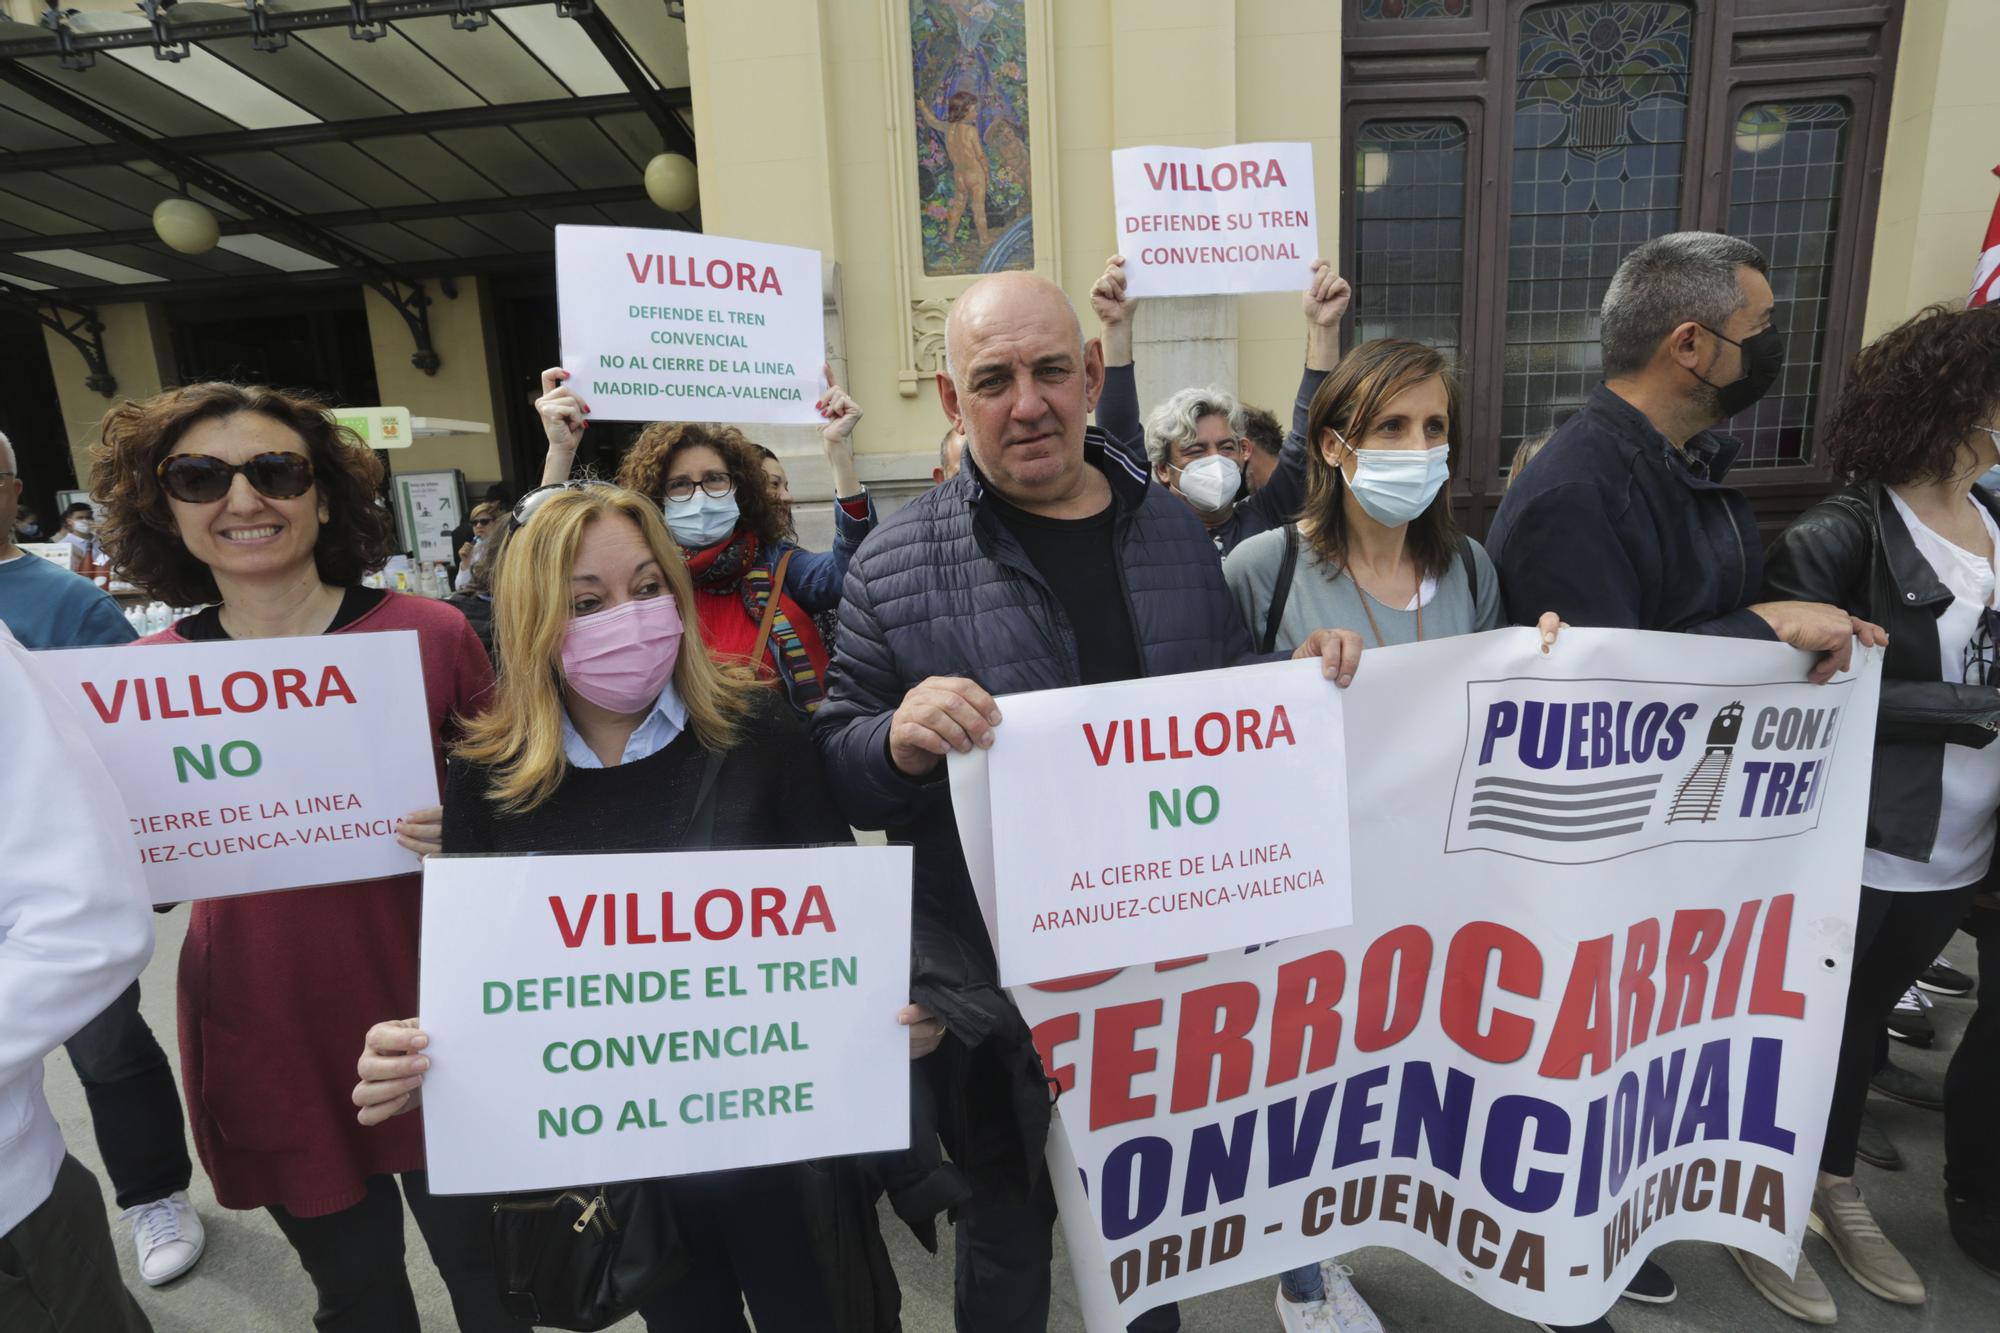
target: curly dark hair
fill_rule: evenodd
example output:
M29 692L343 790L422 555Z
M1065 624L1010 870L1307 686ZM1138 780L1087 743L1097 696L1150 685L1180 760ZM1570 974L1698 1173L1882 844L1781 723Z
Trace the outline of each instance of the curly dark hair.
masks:
M1966 310L1940 303L1925 308L1860 351L1829 420L1820 446L1836 472L1851 479L1886 484L1947 481L1960 470L1959 449L1978 426L1990 424L2000 406L2000 306Z
M221 600L210 568L187 551L155 469L193 425L246 412L259 413L289 428L301 438L313 469L315 486L329 516L320 528L314 552L318 575L328 586L351 587L384 563L395 546L393 517L376 499L385 473L379 458L351 430L335 425L325 404L314 398L261 386L206 382L169 390L142 401L127 401L104 416L100 440L91 446L90 490L105 511L98 535L113 565L128 580L170 606L196 606Z
M784 538L785 522L772 497L756 444L734 427L701 423L657 422L648 425L637 437L620 463L616 483L661 502L675 457L686 449L704 445L717 451L735 482L741 528L754 532L766 547Z

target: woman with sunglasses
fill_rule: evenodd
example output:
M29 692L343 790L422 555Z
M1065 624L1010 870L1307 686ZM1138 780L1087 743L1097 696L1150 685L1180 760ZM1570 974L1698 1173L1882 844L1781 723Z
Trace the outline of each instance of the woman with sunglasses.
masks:
M646 495L599 482L543 486L520 502L496 572L496 628L504 671L491 709L469 725L451 763L444 799L443 849L452 854L516 855L847 843L850 832L832 804L815 749L790 710L739 666L719 665L692 627L700 598L655 505ZM690 1259L689 1275L657 1293L639 1311L655 1332L742 1330L745 1301L761 1333L846 1333L894 1326L895 1288L858 1161L834 1160L675 1177L665 1182ZM353 1095L362 1124L387 1125L417 1105L432 1053L416 1018L368 1028ZM906 1006L897 1018L910 1027L913 1060L936 1048L943 1026Z
M386 1134L364 1132L346 1112L353 1034L384 1016L412 1011L417 995L420 879L415 873L391 879L197 901L193 906L179 971L179 1035L190 1129L220 1204L235 1209L267 1208L299 1256L318 1293L317 1329L363 1333L419 1329L414 1300L403 1266L403 1203L406 1198L448 1287L463 1330L517 1329L499 1309L478 1198L432 1198L425 1185L421 1125L409 1120ZM442 777L442 745L456 721L480 708L493 680L488 660L462 614L438 602L361 586L392 548L392 520L374 499L383 474L377 457L315 402L265 388L207 382L110 411L92 453L92 487L104 508L103 541L126 578L171 606L210 605L141 644L415 630L431 730ZM398 841L419 854L435 849L442 813L434 807L401 820Z
M850 558L876 522L872 503L853 472L850 436L863 411L836 385L818 403L837 491L853 493L837 502L837 539L833 550L807 553L790 539L790 506L775 495L758 447L733 426L656 422L642 430L620 464L617 482L659 502L695 584L700 629L708 650L720 660L752 663L760 678L775 683L802 720L821 703L829 653L813 617L837 609ZM553 367L543 374L544 395L535 403L550 445L543 478L546 484L566 480L588 418L589 406L574 394L568 372Z
M1766 595L1828 602L1887 629L1867 832L1845 1020L1810 1224L1862 1287L1888 1301L1917 1305L1926 1299L1923 1280L1882 1234L1853 1179L1864 1103L1885 1050L1884 1016L1954 934L1992 861L2000 799L2000 667L1996 667L1996 547L2000 547L2000 500L1974 483L2000 460L2000 308L1965 310L1934 306L1892 330L1859 354L1818 446L1848 485L1801 516L1779 539L1766 562ZM1947 1177L1950 1226L1962 1245L1981 1234L1990 1260L2000 1245L2000 1179L1970 1177L1981 1154L1952 1149L1990 1131L1991 1106L1947 1106ZM1834 1302L1803 1263L1796 1279L1760 1260L1738 1255L1753 1283L1781 1309L1832 1323Z

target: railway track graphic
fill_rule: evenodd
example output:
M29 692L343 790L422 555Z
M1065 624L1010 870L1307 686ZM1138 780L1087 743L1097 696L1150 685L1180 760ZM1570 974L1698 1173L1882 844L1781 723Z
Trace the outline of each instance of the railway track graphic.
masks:
M1733 770L1733 753L1745 711L1741 702L1733 702L1721 710L1710 729L1703 755L1677 789L1670 805L1666 820L1668 824L1687 822L1713 823L1720 816L1729 778Z

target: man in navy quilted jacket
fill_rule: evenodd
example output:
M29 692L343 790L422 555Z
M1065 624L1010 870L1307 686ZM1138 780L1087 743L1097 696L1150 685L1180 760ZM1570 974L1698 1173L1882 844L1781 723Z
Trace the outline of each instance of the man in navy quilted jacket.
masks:
M1050 1118L1049 1093L1025 1023L1004 993L959 847L942 758L991 743L1002 721L994 695L1210 669L1255 659L1250 635L1224 585L1213 545L1191 509L1086 423L1104 382L1103 357L1060 288L1033 273L1005 273L980 280L955 303L947 329L947 370L937 378L944 409L966 434L963 471L909 503L868 539L849 567L827 700L816 715L815 736L848 819L860 828L883 828L916 846L912 997L916 1036L936 1048L919 1066L938 1096L940 1139L974 1192L957 1217L956 1322L962 1333L1041 1331L1047 1325L1054 1199L1041 1159ZM1344 686L1352 679L1362 643L1352 632L1320 630L1296 654L1321 658L1326 676ZM1178 1312L1167 1306L1135 1321L1135 1330L1175 1330Z

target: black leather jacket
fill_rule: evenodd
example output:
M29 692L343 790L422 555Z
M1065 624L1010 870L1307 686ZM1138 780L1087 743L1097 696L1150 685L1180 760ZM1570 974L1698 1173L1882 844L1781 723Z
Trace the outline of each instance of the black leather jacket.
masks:
M1944 747L1950 743L1979 749L1993 742L2000 725L2000 687L1946 684L1935 623L1952 599L1878 482L1851 485L1806 512L1782 534L1767 557L1764 600L1824 601L1883 627L1890 634L1884 662L1866 846L1909 859L1928 862L1939 824ZM2000 497L1976 487L1974 497L2000 519Z

